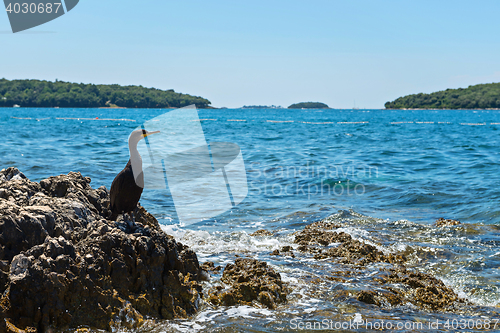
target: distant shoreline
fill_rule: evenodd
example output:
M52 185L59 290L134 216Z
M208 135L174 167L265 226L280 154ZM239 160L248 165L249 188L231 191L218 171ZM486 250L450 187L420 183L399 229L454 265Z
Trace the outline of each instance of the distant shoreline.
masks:
M321 111L326 110L340 110L363 111L367 110L374 111L388 111L401 110L408 111L419 110L442 111L448 111L473 110L481 111L490 110L500 110L500 108L461 108L457 109L445 108L435 109L437 108L364 108L360 109L340 108L333 108L329 107L320 109L316 108L307 109L307 108L298 109L278 108L269 108L269 110L291 112L298 110L317 110ZM140 107L135 108L133 107L87 107L75 106L53 107L40 107L26 106L28 107L20 106L16 107L12 106L0 106L0 109L19 109L17 108L26 109L100 109L104 110L123 109L177 109L181 107L158 107L154 108ZM206 106L208 107L196 107L199 109L228 110L267 110L264 108L233 108Z
M493 110L500 110L500 108L438 108L440 109L434 108L387 108L381 110L430 110L434 111L449 110Z
M123 86L115 84L110 85L74 83L61 81L25 80L14 80L0 79L0 107L59 107L106 108L110 107L133 108L180 108L195 104L199 108L206 108L212 103L204 98L176 92L172 89L164 90L139 86Z
M500 109L500 83L483 84L472 85L467 88L449 89L428 94L423 93L407 95L386 103L384 106L388 109L469 109L473 110L475 109L496 110Z
M87 107L75 106L53 107L49 107L43 106L45 107L29 106L19 106L13 107L15 106L0 106L0 109L101 109L105 110L122 109L178 109L182 107L159 107L155 108L139 107L135 108L129 107ZM196 107L199 109L220 109L214 107L208 106L210 107Z

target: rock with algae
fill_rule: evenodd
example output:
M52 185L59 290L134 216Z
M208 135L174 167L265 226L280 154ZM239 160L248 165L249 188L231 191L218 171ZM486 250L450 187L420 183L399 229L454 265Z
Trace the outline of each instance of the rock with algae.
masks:
M460 221L455 220L451 219L438 218L440 219L436 220L435 225L438 227L453 226L461 224Z
M384 253L375 246L353 238L347 233L335 230L342 226L332 222L327 219L309 225L295 235L295 243L299 244L299 251L313 254L315 259L333 259L337 265L338 272L334 272L334 276L325 276L326 280L344 283L357 280L363 270L370 264L387 265L373 273L370 283L370 289L353 292L358 301L368 304L389 308L410 303L422 309L432 311L446 311L451 312L460 311L468 302L460 297L440 280L429 274L415 271L407 268L405 255L395 253ZM443 220L450 225L457 225L451 220Z
M286 297L287 289L281 279L280 274L276 272L265 262L250 258L237 258L233 264L227 264L223 272L222 281L230 287L224 290L221 286L211 293L209 299L212 304L230 306L238 304L251 304L255 301L271 309L276 308L277 304L286 303Z
M198 281L203 274L194 252L162 231L156 219L139 205L135 225L130 228L129 223L109 220L109 194L105 187L94 189L89 185L91 179L75 172L46 179L38 183L32 182L15 168L0 170L0 332L21 330L33 332L44 332L51 328L75 328L82 325L98 329L109 330L116 327L134 328L141 325L145 317L170 319L186 317L197 310L201 292L201 287Z
M470 305L468 301L458 296L452 289L448 287L440 280L429 274L410 270L403 266L388 269L382 278L377 279L380 285L376 291L361 291L357 297L358 300L368 304L374 304L378 306L383 306L388 303L392 306L401 305L407 303L411 303L419 308L431 311L446 311L451 312L462 309L464 305Z
M304 252L309 252L315 254L315 259L319 259L332 258L343 264L364 265L375 262L398 263L402 263L406 260L404 256L400 254L384 253L375 246L352 238L348 233L334 231L341 226L330 222L319 221L309 225L295 235L295 243L299 244L298 250ZM335 243L339 246L325 248L326 246Z

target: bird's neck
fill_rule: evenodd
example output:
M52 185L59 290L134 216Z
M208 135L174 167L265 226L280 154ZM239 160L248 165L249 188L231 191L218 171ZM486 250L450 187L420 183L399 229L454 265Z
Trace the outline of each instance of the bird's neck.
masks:
M130 160L132 167L132 168L134 175L134 179L136 179L137 180L139 176L142 172L142 159L137 149L137 142L132 142L134 141L129 140L129 144Z

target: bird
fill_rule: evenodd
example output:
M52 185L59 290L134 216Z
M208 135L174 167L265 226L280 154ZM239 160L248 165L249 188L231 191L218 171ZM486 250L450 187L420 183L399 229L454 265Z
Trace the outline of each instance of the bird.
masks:
M114 178L110 190L110 200L111 220L116 220L119 214L131 213L133 220L135 220L133 212L137 209L137 205L143 192L143 187L139 186L140 185L144 186L144 181L142 167L142 159L137 149L137 145L140 140L152 134L158 133L161 131L155 131L149 132L143 129L139 129L132 132L128 139L130 158L124 169ZM128 224L131 228L134 224L127 220Z

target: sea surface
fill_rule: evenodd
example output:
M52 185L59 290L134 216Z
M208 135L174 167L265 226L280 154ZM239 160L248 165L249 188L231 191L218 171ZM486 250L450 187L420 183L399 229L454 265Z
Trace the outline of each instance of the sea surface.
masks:
M500 319L497 313L500 295L500 110L371 110L203 109L198 111L207 142L224 141L239 144L245 162L249 191L245 200L233 209L211 219L184 226L180 224L171 198L166 190L145 190L140 203L160 221L165 231L197 251L200 262L213 261L218 265L224 265L239 256L249 256L269 262L292 288L288 303L273 311L245 306L215 309L205 303L197 315L187 320L152 323L139 331L148 332L258 332L293 331L292 319L307 321L332 320L342 322L356 319L428 322L451 319ZM0 169L14 165L33 181L76 170L91 178L93 187L110 186L113 179L129 160L128 139L131 131L145 122L168 111L163 109L75 109L0 108ZM369 277L370 269L352 286L337 282L316 282L332 269L330 264L301 256L284 258L268 255L274 250L293 243L293 233L306 225L332 215L346 226L343 230L356 238L376 245L386 252L403 252L410 258L410 268L432 274L441 279L457 293L476 306L470 313L454 314L425 312L409 306L386 310L359 302L340 302L335 296L342 290L362 289L363 279ZM456 228L436 228L434 222L440 217L458 220L463 224ZM260 228L272 231L275 236L255 237L249 235Z

